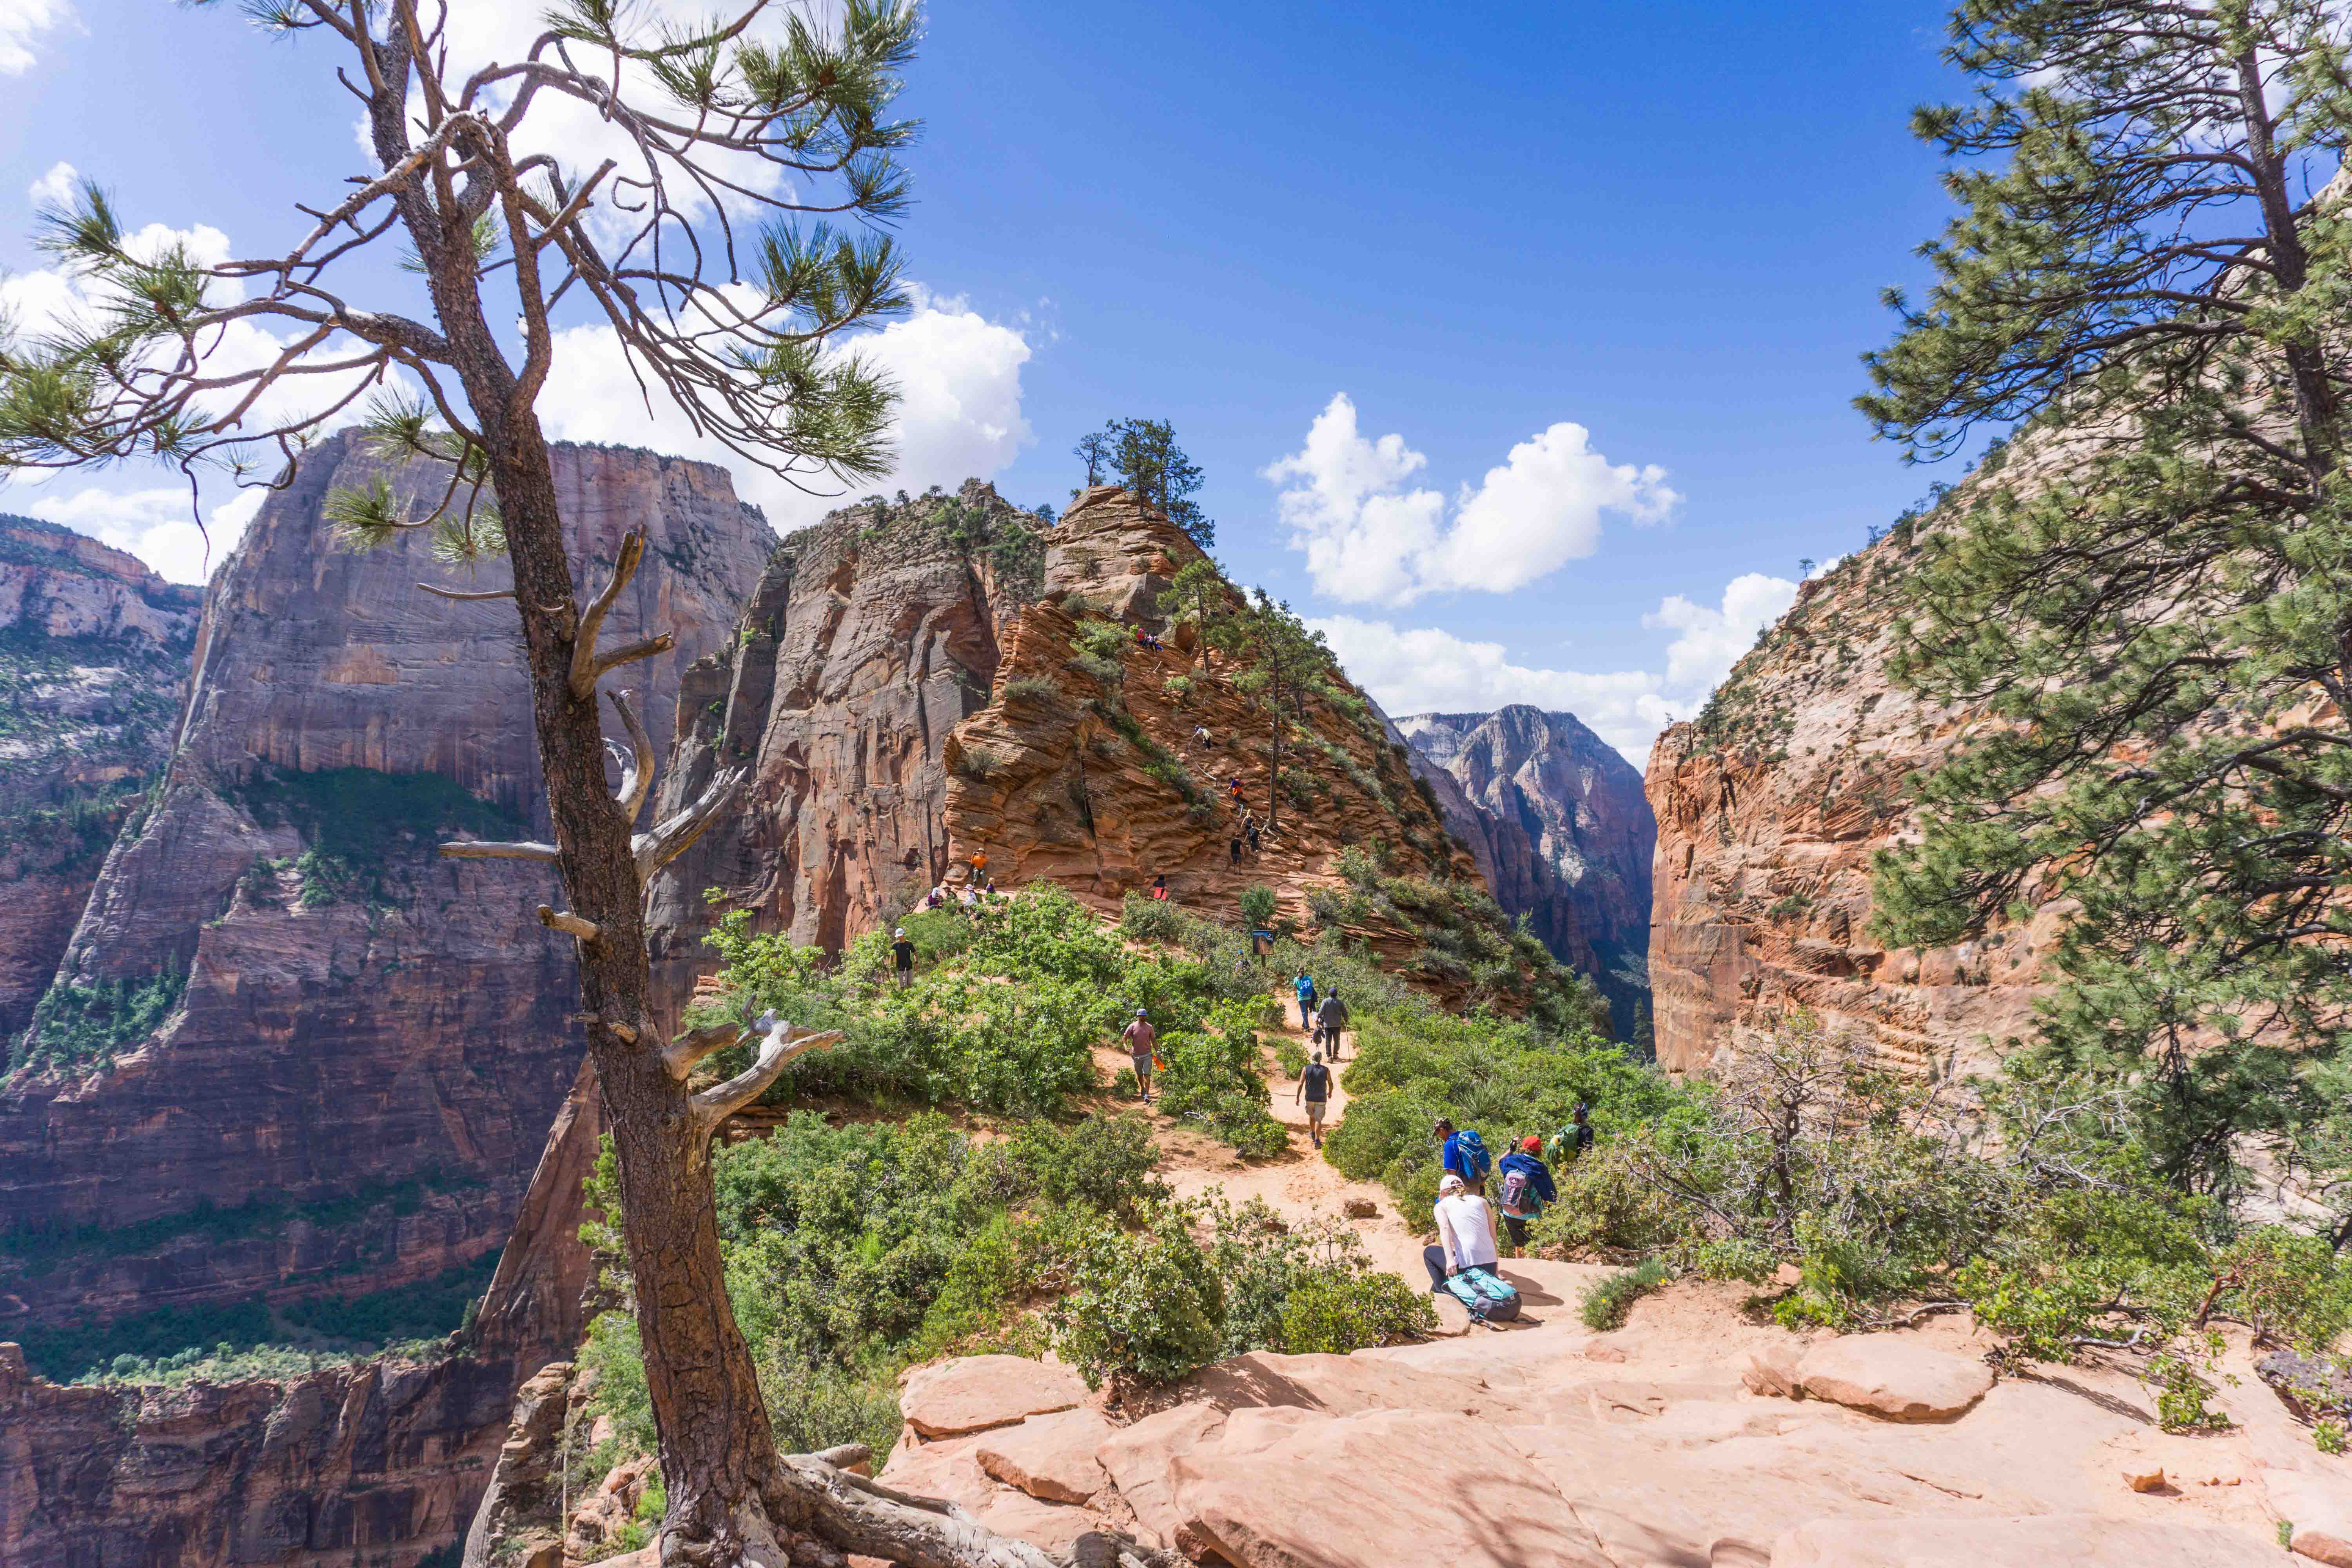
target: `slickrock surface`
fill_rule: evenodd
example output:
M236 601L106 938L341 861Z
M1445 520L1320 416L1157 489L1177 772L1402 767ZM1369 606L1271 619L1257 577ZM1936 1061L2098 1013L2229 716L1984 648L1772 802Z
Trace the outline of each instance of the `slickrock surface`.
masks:
M648 918L657 973L667 996L682 999L712 962L700 942L714 916L704 891L723 889L726 908L751 910L756 930L789 931L795 942L837 949L931 887L947 869L944 748L950 727L983 704L996 673L1002 630L1037 591L1041 543L1028 551L1026 571L929 521L937 499L904 509L850 508L787 538L766 566L726 645L688 671L678 696L679 752L660 789L661 810L689 800L719 766L751 764L754 775L734 820L716 825L656 881ZM1034 524L975 480L955 499L1005 533Z
M1472 811L1466 823L1449 814L1447 825L1470 842L1496 900L1507 910L1528 913L1533 930L1557 957L1595 978L1612 999L1619 1037L1630 1037L1636 1002L1647 996L1646 971L1656 826L1639 772L1571 714L1515 704L1490 713L1418 713L1395 721L1414 748L1457 784Z
M2149 1390L2122 1368L2088 1364L2000 1381L1947 1421L1900 1422L1811 1397L1801 1402L1748 1392L1739 1378L1751 1357L1788 1362L1860 1343L1890 1361L1978 1367L1990 1342L1949 1318L1911 1331L1814 1343L1744 1321L1736 1288L1682 1285L1638 1303L1624 1329L1595 1336L1574 1315L1583 1266L1520 1260L1503 1265L1533 1304L1522 1322L1459 1338L1342 1356L1250 1355L1207 1369L1158 1411L1115 1430L1093 1453L1108 1483L1079 1507L1029 1496L991 1476L979 1448L1015 1449L1034 1426L1040 1447L1059 1447L1082 1413L1046 1415L976 1437L904 1441L882 1473L885 1483L946 1496L1044 1544L1106 1520L1209 1563L1245 1568L1381 1568L1410 1563L1591 1564L1591 1568L1829 1568L2082 1563L2126 1568L2230 1568L2280 1561L2278 1521L2291 1517L2305 1560L2326 1562L2352 1494L2352 1461L2318 1454L2271 1391L2254 1379L2242 1335L2226 1352L2221 1399L2238 1426L2223 1435L2174 1437L2158 1429ZM2173 1484L2144 1494L2119 1483L2116 1468L2164 1468Z
M0 1040L20 1035L47 988L117 829L168 756L202 591L165 583L136 558L52 524L0 516Z
M230 1568L230 1564L354 1563L408 1568L459 1542L504 1437L517 1367L509 1355L491 1352L422 1364L397 1362L325 1369L292 1379L167 1388L61 1387L27 1377L16 1345L0 1343L0 1562L29 1568L74 1563L167 1568Z
M901 1411L911 1426L923 1436L952 1436L1013 1425L1029 1416L1069 1410L1084 1402L1087 1390L1076 1373L1066 1367L1050 1366L1011 1355L982 1355L948 1360L909 1373L901 1398Z
M17 1233L146 1226L136 1243L79 1239L38 1270L0 1262L0 1312L117 1314L250 1296L347 1293L427 1279L503 1241L577 1061L572 954L530 914L554 889L549 870L524 863L440 860L433 847L453 820L501 837L535 833L543 816L519 634L505 603L455 604L419 592L417 581L467 586L415 538L365 556L337 549L320 513L330 490L368 479L380 467L341 437L311 455L215 576L206 601L184 735L158 804L111 851L60 965L59 986L81 987L89 1017L107 1019L102 987L180 986L161 1028L80 1054L44 1028L30 1064L0 1087L0 1224ZM608 563L629 524L650 527L649 559L607 624L607 640L671 630L678 651L640 668L646 721L666 746L681 669L726 636L772 539L719 468L621 450L565 447L556 452L558 491L581 552ZM247 1225L203 1216L266 1205L272 1217Z
M1993 1377L1982 1362L1894 1336L1861 1335L1837 1338L1811 1346L1797 1363L1795 1383L1804 1394L1896 1420L1945 1420L1965 1414L1993 1384Z
M1869 933L1871 857L1913 830L1903 780L1943 753L1963 716L1919 701L1891 683L1885 671L1892 637L1885 585L1906 567L1905 535L1893 535L1802 586L1797 604L1738 665L1700 721L1671 726L1653 748L1645 784L1658 826L1649 965L1658 1060L1672 1071L1696 1071L1794 1005L1813 1010L1830 1027L1868 1037L1887 1061L1912 1071L1948 1076L1987 1069L2010 1040L2029 1033L2043 955L2053 947L2063 908L2047 903L2027 926L2001 926L1977 942L1926 952L1886 950Z

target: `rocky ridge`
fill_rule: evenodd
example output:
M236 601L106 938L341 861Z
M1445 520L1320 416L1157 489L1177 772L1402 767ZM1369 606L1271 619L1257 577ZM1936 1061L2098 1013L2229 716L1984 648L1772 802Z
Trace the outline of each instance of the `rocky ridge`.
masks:
M1979 940L1943 950L1888 950L1870 933L1872 856L1915 830L1904 781L1944 754L1968 717L1912 697L1885 675L1894 634L1887 589L1911 559L1908 524L1801 587L1797 603L1738 663L1699 719L1670 727L1654 747L1644 784L1658 826L1649 960L1658 1060L1673 1071L1697 1071L1793 1006L1811 1009L1831 1027L1869 1039L1885 1060L1915 1073L1948 1077L1983 1070L2026 1032L2066 907L2046 903L2028 924L2001 924Z
M1532 929L1556 956L1594 978L1612 1001L1619 1038L1632 1037L1637 1011L1647 1000L1647 950L1656 825L1637 771L1571 714L1512 705L1490 713L1421 713L1396 720L1396 727L1424 757L1458 786L1467 811L1447 814L1447 826L1471 845L1496 900L1507 911L1528 914Z
M47 986L115 834L167 759L202 591L166 583L135 558L56 525L0 515L0 881L9 891L0 902L0 1039L20 1035Z
M52 1330L69 1318L382 1289L435 1277L495 1249L506 1237L579 1053L565 1016L577 986L570 952L529 913L553 888L546 869L520 862L444 861L433 850L442 835L529 836L544 817L518 637L507 605L436 599L417 581L467 586L415 537L372 555L337 550L320 516L327 493L383 471L353 441L339 437L308 458L216 574L205 602L184 726L156 804L111 850L0 1099L0 1310ZM626 528L649 529L649 561L613 614L615 633L673 632L678 651L645 668L642 702L657 744L667 744L680 669L723 637L772 540L719 468L623 450L565 447L556 449L557 488L579 554L609 564Z

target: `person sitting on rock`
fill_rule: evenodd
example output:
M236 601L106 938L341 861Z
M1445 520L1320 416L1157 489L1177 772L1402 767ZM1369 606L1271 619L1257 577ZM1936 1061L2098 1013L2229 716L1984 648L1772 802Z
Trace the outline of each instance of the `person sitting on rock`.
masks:
M1444 1290L1448 1278L1460 1269L1475 1267L1492 1268L1499 1261L1492 1215L1483 1197L1469 1190L1460 1176L1449 1173L1440 1183L1439 1196L1433 1211L1440 1240L1423 1249L1423 1261L1431 1278L1433 1294Z
M1154 900L1165 902L1170 900L1171 896L1165 874L1161 873L1156 876L1150 895Z

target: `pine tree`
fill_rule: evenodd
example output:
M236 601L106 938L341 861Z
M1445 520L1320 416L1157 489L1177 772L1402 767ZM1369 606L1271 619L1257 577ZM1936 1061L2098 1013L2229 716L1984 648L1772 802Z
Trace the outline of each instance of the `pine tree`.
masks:
M1201 469L1176 443L1171 426L1165 420L1126 418L1108 421L1101 432L1082 439L1076 453L1087 462L1091 484L1097 462L1103 463L1145 508L1157 512L1180 528L1204 552L1213 546L1215 526L1192 499L1204 481Z
M2168 1173L2189 1187L2226 1192L2236 1181L2232 1142L2246 1131L2303 1132L2321 1109L2315 1074L2344 1048L2352 994L2352 915L2342 898L2352 838L2352 533L2340 461L2347 351L2346 220L2326 185L2352 131L2343 21L2317 0L1968 0L1954 16L1948 57L1980 83L1973 103L1922 110L1915 129L1954 160L1944 182L1963 210L1925 251L1937 278L1923 307L1890 294L1904 329L1868 365L1877 389L1858 405L1916 459L1947 457L1981 432L2006 438L1935 514L1895 536L1920 549L1905 583L1895 675L1917 693L1984 715L1922 788L1923 839L1878 860L1879 931L1892 944L1943 946L2060 900L2075 905L2055 959L2063 981L2041 1019L2041 1050L2062 1066L2143 1083L2147 1131Z

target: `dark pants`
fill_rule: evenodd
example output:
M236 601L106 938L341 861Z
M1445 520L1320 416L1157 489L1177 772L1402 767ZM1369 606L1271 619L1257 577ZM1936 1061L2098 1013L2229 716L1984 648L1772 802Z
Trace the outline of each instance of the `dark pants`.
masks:
M900 988L905 988L910 985L913 973L911 966L899 966L895 971L897 985Z
M1514 1215L1505 1213L1500 1216L1514 1247L1524 1247L1527 1244L1528 1217Z
M1432 1244L1423 1248L1423 1258L1431 1278L1433 1293L1443 1289L1451 1272L1443 1245Z

